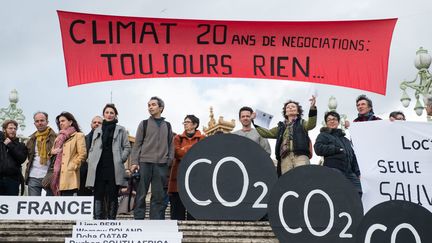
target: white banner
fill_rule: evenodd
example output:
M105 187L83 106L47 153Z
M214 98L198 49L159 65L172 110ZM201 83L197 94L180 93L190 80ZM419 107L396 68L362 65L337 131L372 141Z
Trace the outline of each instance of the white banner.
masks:
M361 172L361 181L364 195L362 199L365 213L372 207L382 202L392 200L403 200L412 202L420 205L432 212L432 123L398 121L394 122L386 121L372 121L368 122L360 122L351 124L350 131Z
M149 243L180 243L183 237L183 233L178 231L178 225L176 220L101 220L83 221L79 220L73 228L72 238L66 238L65 243L88 243L92 242L113 243L119 242L140 243L148 242Z
M15 220L89 220L93 218L93 197L52 197L30 196L0 196L0 219Z
M166 232L178 232L178 220L77 220L76 223L77 228L83 227L87 228L96 227L106 227L129 228L145 228L146 231L157 231L161 229Z
M169 238L157 239L151 238L151 239L143 237L138 237L140 238L129 238L125 239L111 238L100 238L96 239L78 238L65 238L65 243L181 243L181 238Z

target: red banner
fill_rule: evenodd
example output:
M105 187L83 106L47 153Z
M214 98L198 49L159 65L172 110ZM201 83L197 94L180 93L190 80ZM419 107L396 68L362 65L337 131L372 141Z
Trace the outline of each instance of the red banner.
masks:
M143 78L178 77L228 77L294 80L350 87L378 93L385 94L386 90L389 51L393 30L397 19L354 21L312 22L272 22L193 20L149 18L126 17L86 14L58 11L60 23L68 82L69 86L102 81Z

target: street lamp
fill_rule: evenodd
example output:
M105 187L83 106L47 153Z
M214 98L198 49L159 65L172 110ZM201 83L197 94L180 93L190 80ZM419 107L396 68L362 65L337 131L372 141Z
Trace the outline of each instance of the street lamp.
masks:
M400 84L400 88L403 92L400 100L403 106L406 108L409 106L411 99L407 92L407 88L411 88L415 91L414 95L416 99L414 110L418 116L422 115L424 109L424 105L420 102L420 95L424 98L432 94L432 89L431 85L432 83L432 79L429 69L432 61L432 57L429 55L427 50L420 47L416 53L416 57L414 61L415 67L419 70L414 80L410 81L403 80Z
M333 96L332 95L329 99L328 104L328 111L333 111L338 112L336 111L338 104L336 98ZM345 128L345 123L348 121L347 116L346 114L338 114L340 115L340 119L339 128L345 131L346 127ZM324 121L322 122L323 126L326 126L326 122Z
M0 109L0 123L1 125L4 121L9 119L14 120L17 122L22 132L26 127L25 122L25 117L23 114L23 110L17 107L17 104L19 100L18 96L18 92L14 89L15 90L12 90L9 96L9 101L10 103L8 107Z

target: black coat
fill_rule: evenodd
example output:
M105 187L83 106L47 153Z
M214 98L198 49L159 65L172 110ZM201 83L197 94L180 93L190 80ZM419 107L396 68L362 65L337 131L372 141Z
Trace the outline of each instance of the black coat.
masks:
M22 163L24 163L27 158L28 152L26 147L24 143L20 143L18 139L14 139L7 145L4 144L4 138L5 140L4 134L0 132L0 176L13 178L21 181L22 176L21 167Z
M345 173L354 173L358 176L360 176L360 172L356 157L350 141L345 137L345 133L340 129L330 129L326 127L323 127L315 142L314 148L317 155L324 157L324 164L322 165L329 167L337 169Z

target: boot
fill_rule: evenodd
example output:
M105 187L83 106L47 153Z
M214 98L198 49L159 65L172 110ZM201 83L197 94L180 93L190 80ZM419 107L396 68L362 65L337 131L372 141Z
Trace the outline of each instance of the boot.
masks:
M110 201L108 204L108 219L115 220L117 215L118 207L118 200L114 200L116 201Z
M95 200L94 203L94 219L97 220L101 220L106 219L105 214L105 209L104 204L102 200Z

